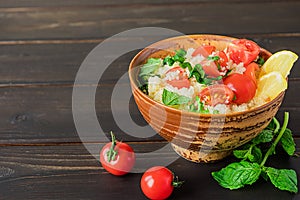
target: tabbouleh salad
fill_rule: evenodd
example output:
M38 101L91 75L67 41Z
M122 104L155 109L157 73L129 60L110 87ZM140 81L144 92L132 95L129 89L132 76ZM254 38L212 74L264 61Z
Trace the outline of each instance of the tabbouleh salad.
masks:
M236 39L229 44L224 50L217 50L215 46L209 45L202 45L197 48L181 49L164 58L149 58L145 64L141 67L139 75L140 89L152 99L165 105L184 110L201 113L222 114L247 110L263 104L266 101L255 97L257 86L257 78L264 60L259 56L260 48L255 42L245 39Z

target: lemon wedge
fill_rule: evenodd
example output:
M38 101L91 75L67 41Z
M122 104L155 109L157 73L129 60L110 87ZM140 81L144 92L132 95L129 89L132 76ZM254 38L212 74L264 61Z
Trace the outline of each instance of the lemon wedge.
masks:
M269 101L273 99L278 96L281 92L287 89L288 83L287 85L287 80L283 77L281 73L277 71L273 71L260 77L258 81L256 96L258 98L260 98L266 101Z
M264 63L261 69L261 73L260 76L262 76L271 72L276 71L280 72L282 74L283 78L285 78L289 75L290 71L293 66L294 62L298 59L298 56L294 53L290 51L286 50L285 50L274 53L265 63Z

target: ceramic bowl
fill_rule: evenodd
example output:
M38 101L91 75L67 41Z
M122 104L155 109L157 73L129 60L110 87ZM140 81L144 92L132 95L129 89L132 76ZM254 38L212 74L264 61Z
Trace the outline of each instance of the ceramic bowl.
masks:
M261 106L246 111L227 114L201 114L192 112L184 111L166 106L151 99L138 88L138 76L140 67L149 57L162 58L181 48L187 49L191 47L195 48L204 44L212 45L216 46L217 50L223 50L230 42L236 38L214 35L187 35L166 39L149 46L138 53L132 60L129 67L129 77L133 95L139 110L144 118L156 132L172 144L173 148L179 155L188 160L195 162L210 162L220 160L231 154L232 150L246 143L258 135L268 124L276 114L282 102L285 93L283 92L271 101ZM266 59L272 54L266 50L261 48L260 55Z

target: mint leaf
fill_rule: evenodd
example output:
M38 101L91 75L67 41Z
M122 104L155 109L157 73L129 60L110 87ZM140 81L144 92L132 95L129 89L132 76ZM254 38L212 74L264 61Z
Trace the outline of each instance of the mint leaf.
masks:
M260 162L262 158L262 153L260 149L253 144L247 149L237 150L235 150L233 151L233 155L237 158L245 160L247 160L247 159L252 162Z
M162 100L165 105L179 105L188 103L191 99L185 96L180 95L176 93L169 91L165 89L164 88L162 96Z
M162 66L162 62L161 59L157 58L149 58L145 64L141 67L141 70L139 75L140 77L154 75L153 73L160 67Z
M283 135L280 140L281 144L283 148L288 154L288 155L292 156L295 152L296 148L295 149L296 144L295 143L292 135L292 131L290 129L286 128L286 129L283 134Z
M258 145L256 144L271 142L273 138L273 132L272 130L264 129L261 133L252 140L252 143Z
M247 150L234 150L233 153L234 156L239 159L246 159L247 157L247 155L249 151L249 149L245 149Z
M251 156L248 156L249 161L253 162L257 162L257 163L261 162L262 158L262 154L261 149L256 146L253 146L251 153Z
M273 185L281 190L285 190L291 192L296 193L298 192L297 183L297 175L295 171L294 170L282 169L276 169L271 167L267 167L265 170Z
M250 185L257 181L261 173L261 169L259 165L256 163L251 163L246 161L242 161L238 163L232 163L230 164L226 167L217 172L212 172L213 177L222 187L231 189L231 190L240 188L245 186L246 185Z

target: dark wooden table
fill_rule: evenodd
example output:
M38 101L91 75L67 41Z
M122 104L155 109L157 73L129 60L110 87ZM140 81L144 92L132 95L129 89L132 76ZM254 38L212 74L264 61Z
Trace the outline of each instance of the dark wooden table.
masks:
M181 1L183 0L162 1L138 0L82 0L46 1L28 0L0 1L0 116L0 199L145 199L139 187L141 173L134 173L121 177L115 177L107 173L91 153L83 145L77 133L72 116L72 91L76 74L81 64L90 51L101 42L115 34L134 28L149 26L173 29L185 34L204 33L219 34L252 39L265 48L273 52L289 48L300 55L300 1L294 0L283 1L277 0L270 1L246 0L199 0ZM235 159L231 157L213 164L195 164L179 158L167 166L185 181L183 187L172 194L170 199L300 199L300 195L277 190L271 184L261 180L252 186L233 191L221 188L211 177L211 172L220 169ZM118 138L131 144L136 152L149 152L167 145L163 138L157 135L147 138L134 137L123 133L114 120L110 107L112 91L117 81L127 70L129 62L137 51L132 51L115 60L105 72L105 77L99 83L96 95L96 109L99 122L105 134L112 130ZM283 111L289 111L291 119L288 126L293 130L298 156L300 151L300 62L298 61L291 73L289 80L289 88L277 117L282 123ZM279 148L277 155L268 161L268 165L280 168L294 168L300 177L300 158L296 156L289 158ZM135 105L134 101L130 101L129 106L132 119L139 125L145 124ZM98 150L107 140L103 133L99 133L99 137L87 141ZM145 158L145 162L149 162L156 157L172 157L175 153L166 150L163 154ZM129 81L122 83L129 88Z

